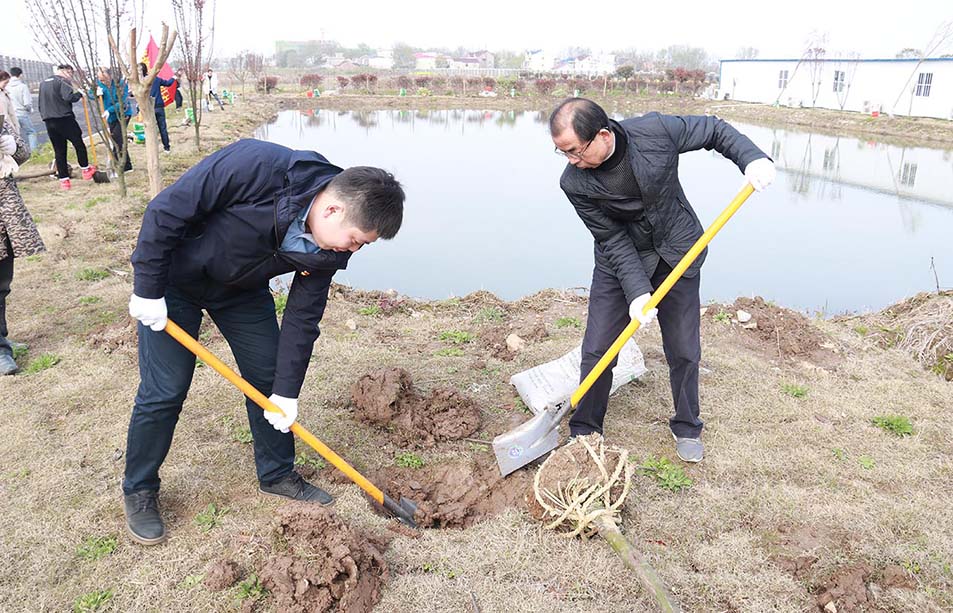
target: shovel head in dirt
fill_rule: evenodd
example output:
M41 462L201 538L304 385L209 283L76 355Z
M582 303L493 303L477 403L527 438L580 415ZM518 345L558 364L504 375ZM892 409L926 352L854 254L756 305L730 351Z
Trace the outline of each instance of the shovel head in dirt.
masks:
M494 438L493 447L501 474L505 476L526 465L556 448L559 442L558 431L559 423L572 406L569 398L554 405L549 406L529 420L518 427Z

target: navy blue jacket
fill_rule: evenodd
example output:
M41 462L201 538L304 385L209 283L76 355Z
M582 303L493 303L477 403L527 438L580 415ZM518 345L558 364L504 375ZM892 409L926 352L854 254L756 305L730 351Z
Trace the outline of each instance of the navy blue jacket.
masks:
M152 83L150 91L150 96L154 98L154 107L156 112L164 112L165 103L164 103L160 86L169 87L176 81L173 79L163 79L156 75Z
M211 280L225 285L253 289L267 286L271 277L295 271L282 321L273 393L295 399L299 394L327 302L329 286L335 271L345 268L351 252L322 251L314 254L282 252L278 249L293 219L341 169L316 152L294 150L275 144L249 139L230 144L201 161L155 197L146 208L136 248L132 256L135 294L146 299L164 297L167 286Z

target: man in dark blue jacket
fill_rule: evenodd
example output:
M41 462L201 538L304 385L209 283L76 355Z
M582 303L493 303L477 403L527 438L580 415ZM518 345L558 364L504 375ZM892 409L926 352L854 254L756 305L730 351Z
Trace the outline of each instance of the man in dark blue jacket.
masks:
M550 131L557 153L569 158L559 184L593 236L595 264L589 298L588 320L582 347L581 376L586 376L633 318L647 326L658 316L676 413L669 421L680 459L693 463L703 459L698 384L700 353L700 269L708 249L702 253L654 310L642 313L652 294L704 231L681 188L678 175L678 154L700 149L714 149L736 164L756 190L764 189L775 177L774 163L745 136L715 116L669 116L652 113L618 122L609 119L603 108L590 100L572 97L559 105L550 116ZM601 433L611 387L613 362L577 405L570 421L570 436Z
M330 505L332 496L305 481L293 469L294 441L289 429L297 416L297 400L319 330L332 277L362 245L395 236L402 222L404 192L394 176L384 170L370 167L338 168L316 152L295 150L256 140L241 140L209 156L158 195L148 204L133 257L134 291L129 304L130 314L138 320L140 383L128 431L125 477L123 487L127 526L135 541L154 545L166 537L158 506L159 469L170 447L174 429L194 373L195 357L163 331L169 317L193 336L197 336L204 308L229 343L242 376L284 411L285 416L264 412L246 398L261 493ZM269 280L290 271L295 273L279 331Z
M163 79L157 74L152 83L150 90L150 96L154 101L154 112L160 137L163 146L163 150L166 154L170 152L170 141L167 126L167 119L165 111L166 104L161 89L163 87L170 87L175 83L175 79ZM148 73L148 68L145 63L139 63L140 75L144 78Z

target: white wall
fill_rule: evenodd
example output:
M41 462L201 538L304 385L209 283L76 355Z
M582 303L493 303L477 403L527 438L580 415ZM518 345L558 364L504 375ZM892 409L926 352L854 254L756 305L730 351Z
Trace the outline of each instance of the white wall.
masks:
M773 104L777 101L781 105L840 109L867 113L874 111L904 115L953 119L953 59L926 60L914 71L918 60L839 60L833 59L816 62L805 61L798 65L798 60L750 60L721 62L721 77L718 97L722 99L727 95L735 100ZM916 96L915 92L920 73L932 73L929 96ZM835 70L845 73L844 88L839 92L834 91ZM783 93L779 86L779 72L788 70L788 84Z

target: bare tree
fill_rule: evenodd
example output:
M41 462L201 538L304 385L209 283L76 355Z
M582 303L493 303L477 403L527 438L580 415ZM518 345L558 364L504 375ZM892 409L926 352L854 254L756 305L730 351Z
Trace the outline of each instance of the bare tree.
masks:
M842 81L835 87L835 91L839 105L841 110L845 109L851 86L859 66L860 58L860 54L856 52L850 52L845 55L845 62L834 65L842 73Z
M256 83L260 79L264 71L264 59L262 54L248 53L246 56L246 64L253 79Z
M189 84L188 91L190 104L193 111L194 139L196 148L200 150L200 127L202 119L203 81L204 70L210 61L210 52L214 28L215 0L212 0L212 15L211 22L206 21L205 14L208 0L171 0L177 28L181 38L180 49L180 64L184 70Z
M229 74L232 79L241 83L241 94L244 95L245 91L245 82L251 74L248 64L248 58L251 54L246 51L242 51L237 56L230 58L228 63L229 69Z
M158 128L155 113L155 101L151 94L151 88L157 74L167 60L177 38L177 33L173 31L170 36L169 27L163 22L160 42L157 57L151 67L143 77L139 70L137 28L132 28L129 35L128 62L124 60L115 39L110 38L110 44L139 104L146 134L146 160L150 186L150 197L155 197L163 188L159 156Z
M904 95L909 93L909 101L908 114L912 113L912 107L916 86L911 86L911 82L925 59L932 56L943 52L953 41L953 20L951 20L940 24L931 39L921 52L918 61L911 72L897 98L891 107L890 112L891 116L895 114L896 109Z

